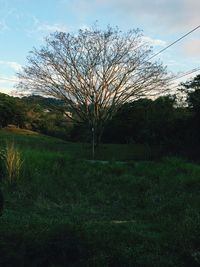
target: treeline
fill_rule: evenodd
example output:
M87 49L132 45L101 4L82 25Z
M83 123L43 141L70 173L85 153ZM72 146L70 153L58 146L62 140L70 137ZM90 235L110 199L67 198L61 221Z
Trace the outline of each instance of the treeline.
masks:
M189 108L176 107L176 103L174 98L169 96L165 97L161 97L153 101L148 99L142 99L135 102L124 105L105 129L103 137L103 142L114 143L137 143L149 145L151 147L155 147L159 149L161 153L168 154L178 155L190 154L191 150L191 145L199 145L198 140L198 136L196 135L198 126L194 119L196 116L195 112Z
M163 155L168 155L183 156L192 159L200 159L200 75L197 75L194 79L180 85L180 92L179 97L170 95L158 98L154 100L148 99L142 99L123 105L121 108L105 128L102 138L102 143L137 143L145 144L152 148L156 148L158 152L158 156ZM72 137L75 141L84 140L88 135L91 141L91 131L84 125L73 127L71 138Z
M105 125L105 129L102 138L102 143L140 143L159 148L165 154L181 155L193 158L200 158L200 79L200 75L197 75L193 80L181 85L183 95L185 96L184 102L177 104L177 98L173 96L160 97L154 100L148 99L142 99L125 104L121 108L109 123ZM92 138L92 133L88 126L83 124L74 124L70 118L65 115L66 110L70 114L69 108L62 101L51 98L46 98L39 96L32 96L20 98L15 98L4 94L0 94L0 127L4 127L10 124L36 131L49 135L62 138L66 140L78 142L91 142Z

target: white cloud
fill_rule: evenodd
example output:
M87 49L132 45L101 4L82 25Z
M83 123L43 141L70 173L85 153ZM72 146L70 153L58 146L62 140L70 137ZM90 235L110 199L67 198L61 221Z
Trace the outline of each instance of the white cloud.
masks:
M109 2L112 3L114 9L118 12L128 16L133 15L139 19L144 19L152 25L152 24L156 27L165 28L169 30L184 30L189 28L194 27L199 24L200 20L199 18L200 2L199 0L156 0L152 1L146 0L134 0L136 1L128 0L120 0L116 1L112 0Z
M43 43L45 37L54 32L65 32L68 30L67 26L61 23L53 23L45 22L40 20L36 17L35 16L31 16L31 23L29 27L25 30L28 37L36 39L42 43Z
M156 46L165 47L167 45L166 41L165 41L158 39L154 39L150 37L146 36L145 36L141 38L143 39L143 41L148 43L148 44L152 46Z
M40 32L48 34L49 33L58 31L65 32L67 29L65 25L59 24L55 23L57 24L51 24L53 25L45 23L43 24L39 24L36 29L39 33Z
M67 29L66 25L58 23L51 24L46 22L42 22L38 19L35 17L33 17L34 23L34 28L33 32L38 32L43 34L46 35L50 33L58 31L65 32L67 31Z
M0 92L7 93L5 94L10 94L13 90L14 89L14 85L19 81L18 77L14 76L6 76L1 75L0 78Z
M138 25L142 24L146 25L147 22L149 27L153 27L157 29L165 29L167 34L171 31L186 31L195 27L200 24L199 12L200 8L200 0L152 0L154 1L146 0L104 0L74 0L70 2L70 5L75 6L79 16L87 16L93 12L99 11L110 10L111 12L111 16L115 16L117 18L123 18L130 22L137 22ZM62 0L67 4L65 5L69 4L69 0Z
M22 68L22 67L19 63L12 61L6 61L0 60L0 65L6 66L17 72L21 70Z

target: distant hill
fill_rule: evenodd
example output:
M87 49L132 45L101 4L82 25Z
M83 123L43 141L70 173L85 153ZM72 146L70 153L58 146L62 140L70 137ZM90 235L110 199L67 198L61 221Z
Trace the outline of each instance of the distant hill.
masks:
M42 108L47 109L63 108L65 109L67 108L69 111L69 107L66 107L66 104L65 101L53 98L48 97L48 98L37 95L32 95L30 96L26 96L21 98L21 101L26 104L31 105L40 105Z

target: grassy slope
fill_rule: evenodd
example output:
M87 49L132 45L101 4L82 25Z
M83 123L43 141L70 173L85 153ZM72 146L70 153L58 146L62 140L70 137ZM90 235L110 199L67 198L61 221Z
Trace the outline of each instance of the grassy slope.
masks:
M123 164L112 161L108 164L92 163L80 159L86 151L78 144L65 143L59 140L43 136L29 136L15 135L5 132L0 132L2 146L5 140L15 140L24 158L24 167L18 184L14 186L2 185L6 201L4 214L0 220L0 266L114 266L124 267L141 266L197 266L200 261L200 243L199 239L200 221L200 166L189 163L176 159L165 159L159 162L138 162L130 161ZM119 147L103 148L108 152L116 149L115 156L121 158ZM133 157L137 158L136 151ZM111 156L107 152L107 157Z

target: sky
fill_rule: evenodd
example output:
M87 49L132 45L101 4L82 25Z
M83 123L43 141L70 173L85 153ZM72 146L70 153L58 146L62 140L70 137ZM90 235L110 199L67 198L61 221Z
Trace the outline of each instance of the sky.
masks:
M16 73L20 71L22 67L27 64L27 59L28 54L34 47L39 48L45 43L45 37L51 33L56 31L75 32L81 28L90 28L96 21L100 28L104 28L108 25L117 26L123 31L139 28L143 31L143 34L153 47L155 52L159 51L200 24L200 18L199 14L200 6L200 0L0 0L0 92L15 94L14 90L17 79ZM200 28L175 45L165 51L159 55L155 59L161 60L167 67L169 71L174 73L185 72L200 67ZM184 81L200 73L200 71L178 80L177 83Z

